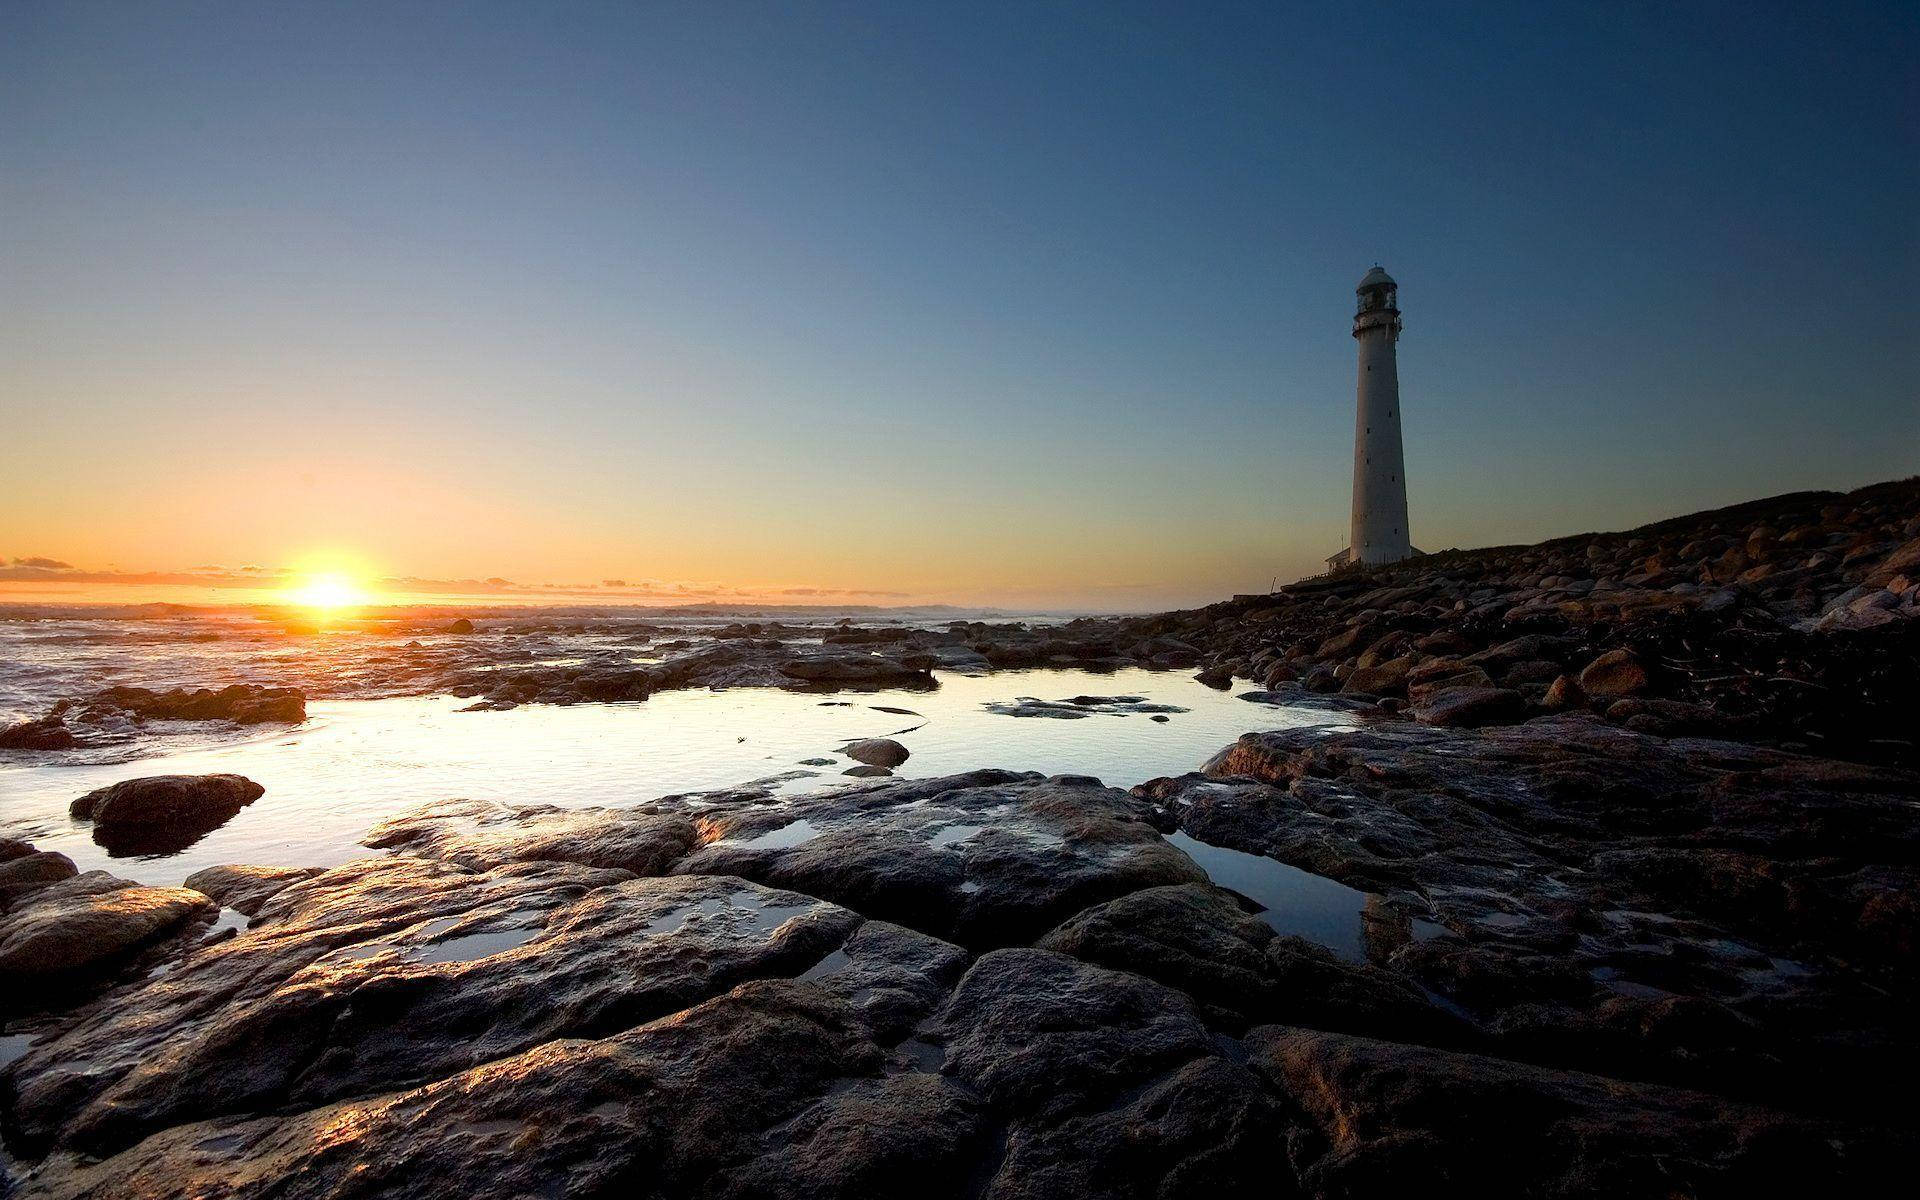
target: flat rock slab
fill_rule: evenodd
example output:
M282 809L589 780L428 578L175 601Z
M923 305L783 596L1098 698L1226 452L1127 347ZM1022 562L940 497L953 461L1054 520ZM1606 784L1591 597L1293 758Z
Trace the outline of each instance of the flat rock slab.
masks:
M427 805L377 825L363 841L367 846L447 860L480 870L515 862L555 861L626 870L641 875L662 874L694 847L699 835L689 815L624 809L512 806L490 801L450 800Z
M818 987L840 991L883 1030L908 1026L936 1006L965 961L959 949L909 931L884 927L823 901L723 877L635 878L625 872L558 863L524 863L484 872L415 857L353 863L289 886L262 907L256 924L235 938L203 948L170 972L102 1002L57 1036L40 1041L11 1069L9 1122L25 1147L70 1146L96 1154L122 1148L155 1129L206 1116L309 1107L429 1081L557 1039L606 1036L706 1000L747 979L814 974Z
M1205 880L1205 874L1184 854L1164 841L1151 822L1154 807L1093 779L986 771L935 779L883 781L712 814L702 821L713 838L674 868L679 873L733 875L814 895L978 949L1026 943L1080 908L1146 887Z

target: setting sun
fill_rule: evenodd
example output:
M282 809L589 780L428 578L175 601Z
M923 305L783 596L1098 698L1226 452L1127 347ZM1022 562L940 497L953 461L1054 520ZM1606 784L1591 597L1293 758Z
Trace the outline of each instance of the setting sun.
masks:
M351 577L340 573L327 573L307 576L286 594L289 603L317 610L332 611L358 606L369 602L369 593Z

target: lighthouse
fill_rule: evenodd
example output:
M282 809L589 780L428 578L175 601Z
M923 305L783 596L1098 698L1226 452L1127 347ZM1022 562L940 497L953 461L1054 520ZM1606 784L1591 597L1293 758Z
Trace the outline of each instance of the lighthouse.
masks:
M1358 300L1352 332L1358 346L1357 399L1350 536L1349 547L1328 559L1330 570L1350 564L1379 564L1399 561L1418 553L1410 543L1395 346L1402 327L1395 280L1377 265L1365 275L1356 288Z

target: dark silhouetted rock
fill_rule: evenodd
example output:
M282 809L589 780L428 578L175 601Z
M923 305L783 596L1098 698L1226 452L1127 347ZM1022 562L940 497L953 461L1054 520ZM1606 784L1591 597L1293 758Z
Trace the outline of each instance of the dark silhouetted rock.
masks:
M49 750L70 749L80 743L59 716L48 716L39 719L16 723L0 729L0 749Z
M1516 690L1482 687L1450 687L1430 693L1413 706L1413 715L1422 723L1439 726L1466 727L1508 723L1524 718L1526 711L1525 699Z
M840 751L847 756L867 765L888 768L898 767L909 758L910 752L905 746L896 741L886 738L876 738L853 742Z
M70 816L94 822L94 840L115 853L165 853L180 850L224 823L264 793L264 788L254 781L232 774L151 776L127 780L85 794L71 803Z

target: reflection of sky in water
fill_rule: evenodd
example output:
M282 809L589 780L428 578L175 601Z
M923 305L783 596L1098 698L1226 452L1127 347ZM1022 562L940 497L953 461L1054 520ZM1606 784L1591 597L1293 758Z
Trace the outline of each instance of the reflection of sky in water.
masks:
M837 767L801 768L800 759L830 756L848 740L896 734L913 754L898 774L920 777L987 767L1092 775L1118 787L1195 769L1243 731L1327 722L1329 714L1257 705L1202 687L1184 673L1025 671L974 677L942 674L937 690L816 695L757 688L663 693L638 704L521 707L503 712L457 713L468 701L440 698L311 702L309 724L232 743L176 750L131 762L91 767L0 765L0 830L69 855L83 870L101 867L144 882L171 883L202 867L225 862L325 866L370 854L356 842L377 821L424 802L455 797L571 806L632 804L670 793L722 787L799 769L818 773L787 786L794 792L843 782ZM85 826L65 816L70 800L93 788L144 774L237 772L264 784L267 793L223 827L181 853L160 860L108 859ZM1160 724L1138 714L1069 720L1006 717L987 712L982 705L1023 695L1053 699L1079 695L1133 694L1189 709ZM912 710L918 717L875 711L876 704Z

